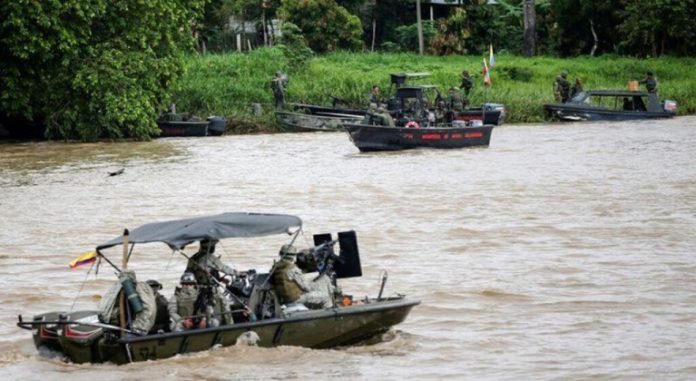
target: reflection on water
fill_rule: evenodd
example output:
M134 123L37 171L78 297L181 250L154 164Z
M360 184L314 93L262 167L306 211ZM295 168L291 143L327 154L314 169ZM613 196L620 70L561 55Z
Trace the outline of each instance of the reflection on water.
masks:
M696 377L696 282L695 278L696 220L696 117L664 121L507 126L494 129L491 146L485 149L438 150L361 154L342 133L233 136L109 144L26 143L0 146L0 286L4 290L0 298L0 377L34 379L109 380L173 377L188 379L350 378L503 379L690 379ZM301 245L310 245L312 233L354 229L358 233L364 278L344 280L343 290L357 296L378 294L382 270L389 273L385 294L403 293L422 300L405 323L368 345L326 350L238 346L148 363L123 366L67 364L37 356L29 333L14 326L17 313L28 315L53 310L94 308L98 297L114 278L111 270L103 266L97 278L83 269L71 271L66 266L77 255L142 223L228 211L252 211L296 214L304 219L306 235L300 238ZM259 240L230 240L219 247L224 260L240 269L268 270L285 237L265 237ZM157 277L165 286L163 293L169 296L186 263L161 246L147 245L133 252L132 266L141 278ZM120 168L125 172L115 177L107 173Z

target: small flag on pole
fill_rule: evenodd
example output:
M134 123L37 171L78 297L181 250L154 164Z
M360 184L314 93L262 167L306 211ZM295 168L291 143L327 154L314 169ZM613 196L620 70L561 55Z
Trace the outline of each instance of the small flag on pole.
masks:
M495 61L492 44L490 44L489 47L489 63L491 70L494 66L495 68Z
M483 80L484 80L484 84L488 86L491 86L491 80L490 73L488 67L486 63L486 59L484 57L483 60L483 68L482 72L484 77Z
M84 253L72 261L70 262L69 267L73 269L79 266L90 264L95 262L97 258L97 253L94 251L91 251Z

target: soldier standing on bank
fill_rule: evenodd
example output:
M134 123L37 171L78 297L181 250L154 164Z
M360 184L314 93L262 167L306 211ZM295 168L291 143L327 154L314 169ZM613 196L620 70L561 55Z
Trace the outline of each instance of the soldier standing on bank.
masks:
M276 110L282 110L284 107L286 86L287 86L288 79L287 75L281 72L282 71L277 71L274 77L271 82L271 88L273 93L275 104Z
M561 102L564 103L568 101L570 96L570 87L571 87L570 83L567 79L568 73L564 70L560 75L556 77L554 84L554 96L557 102Z
M646 77L642 80L638 82L641 84L645 84L646 88L646 90L650 93L656 93L657 91L657 81L652 72L648 71L646 74Z
M469 103L469 95L472 88L473 88L474 82L467 70L463 70L461 78L461 84L460 88L464 91L463 103L464 107L468 109Z

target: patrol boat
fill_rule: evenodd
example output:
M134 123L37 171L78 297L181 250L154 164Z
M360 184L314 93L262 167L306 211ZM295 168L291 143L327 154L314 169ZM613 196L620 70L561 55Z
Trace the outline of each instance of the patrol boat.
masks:
M658 94L638 91L614 90L594 90L576 94L573 98L564 103L557 103L545 104L544 108L549 116L564 121L619 121L641 119L670 118L675 116L677 111L677 103L672 100L659 101Z
M118 364L167 358L175 355L207 350L215 346L228 346L236 344L238 340L255 341L257 345L265 347L284 345L324 348L354 344L381 334L405 320L411 309L421 302L401 295L382 297L387 275L382 278L382 283L377 297L357 298L343 293L330 308L312 310L298 306L281 306L275 294L269 273L259 273L249 270L245 279L236 278L224 291L231 303L243 304L248 317L237 316L232 323L215 327L175 332L163 332L140 334L131 329L127 321L116 326L103 321L97 311L62 311L39 314L26 321L19 315L17 326L32 331L35 345L41 353L45 348L63 354L64 358L75 363L91 363L112 362ZM96 255L120 272L125 270L134 245L160 241L185 257L182 248L196 241L243 237L255 237L276 234L291 234L293 242L302 230L302 222L299 217L279 214L223 213L223 214L146 224L97 246ZM336 240L331 233L314 235L315 246L297 253L297 265L304 271L328 275L335 285L336 279L362 276L356 235L354 231L338 232ZM123 245L123 263L120 269L104 255L104 249ZM128 316L132 316L131 295L123 303ZM337 243L339 247L338 255L333 249ZM124 284L123 290L128 294L128 287Z

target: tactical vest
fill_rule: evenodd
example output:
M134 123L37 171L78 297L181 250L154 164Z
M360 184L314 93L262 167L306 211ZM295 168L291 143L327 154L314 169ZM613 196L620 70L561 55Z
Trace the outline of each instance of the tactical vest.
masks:
M195 308L195 304L199 294L197 291L194 293L183 293L181 288L177 287L175 293L176 298L177 302L177 313L183 318L192 316L196 314Z
M190 258L187 264L186 272L190 272L193 273L199 285L209 285L211 281L210 276L207 270L206 261L200 259L208 254L204 252L203 253L197 253Z
M282 260L276 265L273 275L274 288L279 299L282 304L292 303L301 297L302 291L300 287L292 280L288 278L286 274L288 269L294 267L294 263Z

